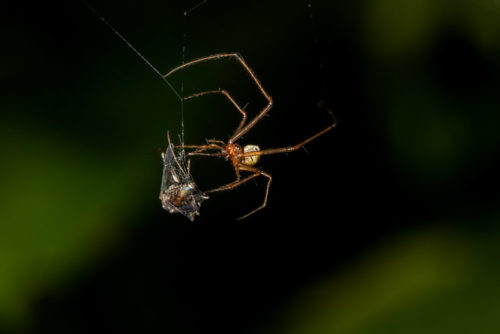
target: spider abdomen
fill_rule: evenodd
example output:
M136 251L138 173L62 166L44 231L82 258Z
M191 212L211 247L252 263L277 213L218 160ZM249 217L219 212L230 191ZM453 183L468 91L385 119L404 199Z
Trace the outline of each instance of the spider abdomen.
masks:
M246 156L241 158L242 163L247 165L252 166L257 164L260 158L260 155L252 155L250 156ZM256 152L260 151L260 147L256 145L248 145L244 146L243 151L245 153L252 152Z

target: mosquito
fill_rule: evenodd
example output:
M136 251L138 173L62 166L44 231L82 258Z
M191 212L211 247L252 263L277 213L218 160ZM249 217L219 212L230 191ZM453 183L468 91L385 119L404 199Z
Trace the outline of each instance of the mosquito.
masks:
M176 147L173 145L167 131L168 146L165 152L161 154L164 166L163 171L160 194L159 198L164 209L171 213L177 212L182 214L192 221L194 221L196 215L199 215L199 210L202 202L209 198L198 189L190 173L190 159L186 160L186 156L181 139L180 144L177 148L178 153L176 154Z
M199 92L189 96L183 97L183 101L211 94L220 94L225 96L233 105L241 115L241 120L238 126L228 141L216 140L215 139L207 140L207 145L183 145L186 148L195 150L187 155L190 156L202 156L223 157L232 163L236 176L236 180L222 186L203 192L207 194L215 192L232 190L250 180L262 176L267 178L266 188L263 203L255 209L236 219L243 219L266 207L272 178L270 174L255 167L262 155L268 155L291 152L299 149L308 143L328 132L336 126L336 119L332 112L330 112L333 118L333 123L324 129L295 145L286 147L265 149L261 150L259 146L255 145L246 145L242 147L237 141L254 127L269 111L273 105L273 101L270 95L266 92L259 79L240 54L236 53L224 53L204 57L193 60L183 64L173 69L162 77L166 79L175 72L190 66L204 62L232 58L237 60L243 67L249 75L267 101L267 104L254 118L247 122L247 115L244 109L240 107L231 95L224 89L211 90ZM242 178L241 172L248 172L252 174Z

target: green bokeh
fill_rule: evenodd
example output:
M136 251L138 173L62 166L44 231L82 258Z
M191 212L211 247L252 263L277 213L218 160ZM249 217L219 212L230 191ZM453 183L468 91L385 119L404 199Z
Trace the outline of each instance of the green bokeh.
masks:
M427 229L415 231L408 235L403 235L394 240L388 240L382 248L372 250L370 255L358 259L338 273L333 273L313 284L293 299L274 332L293 333L404 333L496 333L500 328L496 320L500 305L498 298L500 291L498 286L499 270L490 266L495 262L498 239L497 226L489 228L489 236L483 231L473 234L456 228L457 222L452 222L437 229ZM488 222L482 222L483 229L488 227ZM497 216L490 221L498 221Z

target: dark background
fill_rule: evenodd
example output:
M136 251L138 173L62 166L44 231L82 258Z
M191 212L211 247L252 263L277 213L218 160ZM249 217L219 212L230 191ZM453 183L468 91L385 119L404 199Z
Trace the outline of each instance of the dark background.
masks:
M96 1L92 3L162 74L181 64L183 44L187 60L222 52L240 52L276 102L268 116L240 141L265 148L292 145L326 127L332 120L317 104L321 101L336 114L339 126L296 153L263 157L259 166L274 176L267 208L242 221L233 220L260 205L264 195L265 177L229 192L210 195L195 222L163 210L158 199L162 168L158 149L167 145L167 130L174 139L180 131L182 105L162 79L80 2L7 3L1 13L0 99L0 333L91 333L103 331L125 333L439 333L496 333L500 330L499 243L499 171L500 5L497 1L374 0L354 1L233 1L211 0L184 17L183 12L196 5L196 1ZM222 87L228 90L252 117L266 104L248 76L235 61L219 61L198 65L171 78L175 88L184 83L185 94ZM221 97L209 96L184 103L186 144L201 144L208 138L228 139L240 120L237 112ZM222 159L193 159L193 174L201 190L234 180L231 165Z

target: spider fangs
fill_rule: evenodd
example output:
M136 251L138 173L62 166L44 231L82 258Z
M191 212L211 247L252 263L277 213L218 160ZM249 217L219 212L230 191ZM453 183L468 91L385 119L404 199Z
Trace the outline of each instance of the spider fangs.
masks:
M268 102L266 106L252 119L247 124L247 116L245 111L238 104L226 90L220 89L200 92L182 99L185 100L209 94L220 94L226 97L235 107L242 116L240 123L227 143L221 140L208 140L206 145L184 145L183 148L193 149L195 150L187 155L192 156L204 156L223 157L231 161L235 171L236 176L236 180L232 182L214 189L203 192L206 194L213 192L224 191L233 189L250 180L262 175L268 179L263 203L259 207L240 217L237 219L243 219L266 207L272 176L268 173L254 167L257 163L261 155L267 155L291 152L297 150L318 137L333 129L336 125L336 121L335 117L331 111L329 111L333 118L333 124L330 125L312 136L293 146L278 148L273 148L261 150L258 145L247 145L242 148L236 141L245 134L268 113L273 104L272 98L265 90L253 71L239 54L235 53L226 53L213 55L193 60L176 67L164 76L165 79L177 71L192 65L203 62L213 60L218 60L226 58L234 58L240 63L250 76L262 94ZM252 174L242 178L239 172L248 172Z

